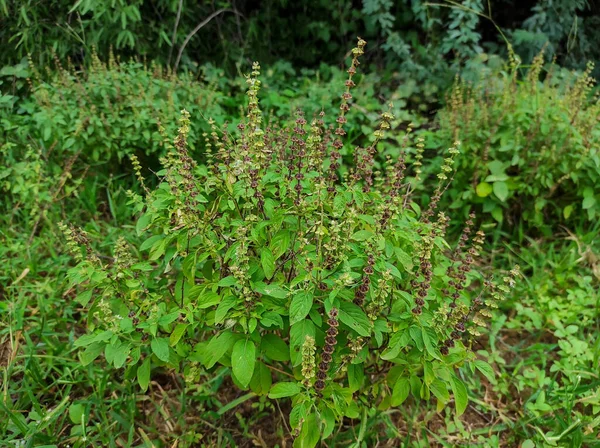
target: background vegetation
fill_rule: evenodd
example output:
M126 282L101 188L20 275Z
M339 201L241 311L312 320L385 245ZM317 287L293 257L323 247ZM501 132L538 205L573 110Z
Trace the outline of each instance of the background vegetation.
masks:
M212 133L235 133L248 112L247 81L254 59L261 62L259 99L265 129L293 128L300 107L308 123L323 110L326 126L336 124L352 46L358 34L369 42L355 81L337 173L343 178L356 168L356 147L376 148L375 172L404 153L412 181L411 198L426 211L449 148L459 139L461 154L456 157L454 175L438 205L449 217L447 240L456 242L471 210L487 236L477 268L505 273L518 263L523 275L490 320L489 330L474 338L472 351L480 369L459 364L455 374L465 386L468 402L434 386L433 400L400 386L391 396L396 408L379 401L365 414L343 409L323 446L566 446L596 446L600 435L600 249L599 245L600 109L595 81L600 48L598 3L591 0L470 0L429 2L412 0L218 2L89 0L67 1L0 0L0 257L0 446L292 446L298 425L290 398L271 399L264 383L242 384L227 360L208 366L205 360L177 352L185 360L168 367L148 341L143 353L153 374L141 379L132 355L126 367L104 346L96 352L85 347L86 335L98 333L86 290L73 285L73 260L60 223L82 227L91 250L112 270L116 248L125 245L142 261L150 248L135 198L145 196L140 174L153 194L160 196L161 167L180 126L180 109L189 111L188 153L199 165L210 164L217 149ZM171 198L150 196L165 208L152 211L169 232L173 230L167 219ZM281 358L268 375L274 383L294 373ZM382 112L393 114L384 138L376 137ZM169 255L157 255L161 267L170 269ZM413 370L421 377L428 368L425 360ZM423 158L420 176L409 166ZM418 220L421 207L402 219ZM400 246L414 257L419 248ZM152 289L154 275L144 281Z

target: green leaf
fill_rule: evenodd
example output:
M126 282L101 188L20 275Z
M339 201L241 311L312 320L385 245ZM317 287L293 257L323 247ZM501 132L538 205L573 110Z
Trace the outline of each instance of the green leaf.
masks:
M249 385L253 375L256 361L255 344L250 340L244 339L238 341L234 344L231 359L233 374L239 383L245 388Z
M355 331L361 336L368 337L371 331L371 323L365 313L355 304L348 302L342 302L340 306L339 315L339 320Z
M182 323L178 323L169 338L169 345L173 347L177 344L185 332L188 326L188 324Z
M592 208L595 205L596 201L595 197L593 196L587 196L589 197L585 197L582 202L582 207L584 210Z
M274 256L270 249L264 246L261 251L261 262L266 278L271 279L275 271L275 261Z
M435 347L434 342L438 340L435 331L432 330L434 329L422 327L422 338L426 349L430 356L437 359L441 359Z
M282 230L275 235L272 239L269 247L275 260L282 256L288 249L290 244L290 234L288 231Z
M229 296L224 297L219 304L215 313L215 324L221 324L224 320L226 316L229 311L235 304L237 300L235 296L231 295L227 295Z
M168 362L169 360L169 341L165 338L154 338L151 342L151 347L152 351L161 361Z
M197 308L201 309L205 309L215 305L219 303L221 299L221 296L209 289L205 289L199 296L196 303Z
M283 329L284 325L282 317L277 313L273 311L265 312L261 317L260 322L262 326L267 327L275 326L275 327Z
M272 378L271 373L268 367L262 362L258 361L256 365L252 379L250 383L250 389L258 395L264 395L268 393L271 387L272 383Z
M503 222L503 211L502 207L498 206L497 206L493 208L491 212L492 217L498 222L500 223Z
M289 316L291 325L304 319L309 313L313 303L313 294L309 292L305 291L301 291L293 297L290 306Z
M101 354L105 347L105 344L101 342L95 342L88 346L87 346L86 350L80 355L80 359L83 366L90 364L92 362Z
M568 204L570 205L565 206L563 210L563 217L566 219L568 219L571 215L574 209L574 207L572 204Z
M354 233L351 238L352 239L356 241L363 241L368 239L372 237L373 236L373 232L365 230L361 230Z
M482 182L477 185L476 190L476 194L480 197L486 197L490 195L492 193L493 189L491 185L486 182Z
M148 388L149 383L150 379L150 374L151 368L150 357L146 357L144 361L138 368L137 373L137 377L138 383L144 393Z
M468 402L468 397L467 390L463 382L458 378L454 374L450 378L451 387L453 392L454 397L457 416L462 415L466 409Z
M234 345L236 338L233 332L227 331L218 335L214 336L208 344L205 351L206 355L204 362L205 366L209 369L213 367L230 348Z
M273 284L266 284L259 281L255 286L255 291L265 295L277 298L282 298L280 299L286 298L289 293L290 292L279 285Z
M85 411L85 407L83 404L79 403L73 403L69 408L69 417L70 419L73 424L82 424L82 419L84 416Z
M502 181L498 181L493 183L493 191L496 196L503 202L505 202L508 196L509 192L508 187L506 183Z
M311 320L307 319L290 326L290 357L292 361L292 366L294 367L300 364L302 360L301 349L307 335L315 338L316 329L314 324Z
M391 402L393 406L398 406L402 404L407 398L410 392L410 384L409 379L404 377L400 377L396 382L393 389L392 398Z
M294 396L301 392L301 386L294 382L280 382L273 385L268 395L269 398L273 399Z
M495 383L495 373L492 367L486 362L482 360L476 360L475 359L474 364L477 370L485 376L491 383Z
M155 245L156 243L160 242L164 238L163 235L153 235L147 239L141 244L139 249L140 251L144 251Z
M236 278L233 276L228 276L223 278L218 282L218 286L221 287L229 287L235 285L237 282Z
M89 289L81 293L75 298L76 302L85 307L90 301L92 297L93 289Z
M96 342L96 338L97 334L93 333L95 334L87 334L80 337L76 340L75 340L74 344L76 347L80 347L87 346L93 343L94 342Z
M401 349L407 346L410 341L410 337L408 332L404 330L400 330L393 334L388 342L388 346L381 355L381 358L385 360L390 360L396 358L399 354Z
M166 326L178 319L180 315L180 311L177 311L170 313L160 317L158 321L158 324L162 326Z
M443 404L448 403L449 399L449 394L446 383L438 379L434 379L432 383L429 386L430 389L434 396Z
M422 351L424 347L423 336L423 334L421 328L415 325L409 328L409 333L412 339L415 343L415 345L419 351Z
M289 349L286 343L278 336L272 333L268 333L263 336L261 342L261 347L267 357L276 361L284 362L289 361L290 357Z
M320 429L318 424L316 414L309 414L303 423L300 433L294 441L293 448L314 448L317 444L319 440L320 436Z
M126 361L130 351L130 347L129 343L116 341L118 342L115 344L110 344L106 346L105 351L105 355L106 359L109 364L114 364L115 368L120 368L124 365Z
M351 364L347 366L348 385L349 389L353 392L358 391L362 386L364 379L364 369L363 364Z
M413 267L413 264L412 257L409 255L403 250L397 247L395 249L396 258L402 265L407 272L412 271Z

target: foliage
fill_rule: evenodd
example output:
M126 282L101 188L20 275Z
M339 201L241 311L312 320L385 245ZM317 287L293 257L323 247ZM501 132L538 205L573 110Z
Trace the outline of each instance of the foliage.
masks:
M454 185L449 192L453 207L469 208L475 203L485 213L490 213L497 222L502 223L505 219L509 226L522 225L533 226L550 231L561 223L594 220L600 211L596 187L600 179L600 154L597 149L600 136L597 126L600 109L598 98L592 94L593 82L590 76L592 65L583 73L577 76L562 71L555 65L550 66L543 80L539 80L543 67L543 55L540 54L521 80L516 62L500 73L474 85L458 82L449 97L447 107L439 113L440 131L430 132L426 137L430 145L441 149L456 139L463 141L463 150L467 156L460 159Z
M122 369L146 391L154 369L162 368L181 370L190 386L201 376L227 366L236 387L276 400L292 397L290 424L296 436L295 446L315 446L320 438L327 439L343 418L360 419L363 425L380 411L402 404L410 395L416 400L436 397L439 410L449 403L451 389L457 414L462 414L467 406L467 390L455 370L467 362L471 373L492 374L488 365L468 349L493 310L515 282L515 269L498 285L473 269L484 239L482 232L471 234L474 223L469 219L457 246L452 250L442 238L449 219L436 209L457 151L451 147L429 207L423 211L410 199L412 180L405 184L404 156L383 166L383 174L373 172L375 156L393 117L385 111L370 147L356 149L354 169L338 184L338 171L354 76L365 43L361 39L354 53L335 131L326 128L321 118L314 118L310 126L299 112L295 121L264 127L258 96L260 85L258 63L248 79L248 113L236 137L214 126L212 143L207 144L207 164L197 165L188 153L189 113L183 112L177 137L164 160L158 187L150 191L137 171L145 194L131 194L131 203L137 214L136 231L146 239L133 250L124 238L117 240L111 264L104 261L92 247L89 236L78 228L64 226L68 246L79 263L68 274L71 283L80 287L75 301L88 308L89 333L77 339L82 365L89 365L103 353L108 364ZM421 143L417 142L414 175L419 177L422 155Z
M542 246L534 242L519 252L526 280L516 286L514 299L501 304L507 315L495 323L496 330L490 341L490 349L482 354L496 361L497 380L487 387L487 393L505 397L508 404L502 412L515 415L511 417L516 432L521 439L529 439L541 446L592 446L600 431L600 387L597 368L600 355L600 345L596 336L600 311L600 259L597 252L597 227L593 232L579 236L569 235L565 238L572 241L556 240Z
M598 39L596 31L600 18L593 13L593 3L586 0L541 0L531 7L530 15L524 21L509 32L515 48L527 61L532 60L535 56L544 46L548 46L548 52L553 56L563 65L584 70L586 61L598 59Z
M585 0L338 1L184 2L179 0L44 2L0 0L0 168L0 446L285 446L295 445L443 447L596 446L600 429L598 313L599 303L597 104L587 73L576 75L534 58L542 48L558 65L585 70L585 61L598 59L597 11ZM479 334L468 311L463 334L459 316L472 306L487 314L479 295L493 271L509 271L517 259L526 272L492 316L490 336ZM356 34L379 43L365 54L369 75L352 74L352 92L345 92L341 117L338 90L348 79L340 58ZM247 112L246 54L267 64L267 71L251 77L250 106ZM482 230L500 224L482 251L471 210L476 209ZM461 77L435 123L430 120L457 72ZM446 154L460 138L461 156ZM507 66L501 29L510 42ZM383 98L394 103L381 115ZM80 260L74 268L67 249Z

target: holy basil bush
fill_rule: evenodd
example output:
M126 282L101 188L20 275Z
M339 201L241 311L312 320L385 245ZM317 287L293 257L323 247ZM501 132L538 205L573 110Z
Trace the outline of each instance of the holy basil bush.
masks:
M515 270L498 285L475 271L484 234L474 231L473 215L468 219L457 246L451 247L443 238L449 218L436 209L443 191L447 188L457 148L451 147L426 210L421 210L410 195L419 179L423 143L413 144L408 132L397 161L388 158L375 165L393 116L385 112L368 148L356 148L354 165L340 178L339 172L347 112L351 106L353 79L365 42L360 40L353 56L336 126L327 127L321 115L308 122L300 112L293 121L265 127L259 105L259 66L255 64L249 81L247 116L235 137L213 125L212 139L206 142L206 164L198 165L188 154L189 113L183 111L178 134L163 162L159 185L153 192L146 187L138 161L133 160L144 196L130 193L138 234L146 239L136 248L122 238L115 247L114 260L108 263L94 252L84 231L64 225L69 246L79 262L68 276L79 288L78 302L87 307L90 333L77 339L83 365L102 355L114 368L126 368L126 378L133 379L146 391L154 368L182 370L187 382L197 382L200 376L229 372L236 387L275 399L292 399L290 422L298 446L313 446L330 436L341 418L366 420L409 399L437 400L439 410L453 400L459 416L467 406L467 391L458 371L493 375L490 365L476 358L470 348L489 314L514 282ZM413 170L405 166L410 154L416 154Z
M598 95L594 93L595 83L591 76L594 64L589 64L586 70L577 76L553 64L545 67L543 51L536 57L524 76L520 76L520 66L514 56L502 71L487 77L473 86L462 82L457 83L448 100L448 105L439 114L440 129L426 135L429 144L442 149L456 139L462 140L465 157L460 158L454 183L447 193L453 208L467 208L476 207L484 213L489 213L499 224L506 220L511 228L525 228L536 227L551 235L561 225L586 224L595 220L600 213L600 199L597 186L600 181L600 131L597 124L600 114L600 103Z

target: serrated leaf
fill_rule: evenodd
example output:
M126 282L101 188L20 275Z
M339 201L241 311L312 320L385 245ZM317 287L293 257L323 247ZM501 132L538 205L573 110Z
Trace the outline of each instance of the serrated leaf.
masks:
M235 285L237 282L236 278L233 276L228 276L223 278L218 282L218 286L221 287L229 287Z
M307 291L301 291L293 297L290 306L289 316L291 325L305 318L309 313L313 303L313 294Z
M290 327L290 357L292 361L292 366L294 367L300 364L302 360L302 357L300 351L307 335L311 337L315 338L316 329L314 323L308 319L299 322Z
M237 341L234 345L231 357L232 369L233 374L237 380L244 388L248 387L253 375L256 361L255 344L250 340L245 339Z
M396 247L395 250L395 254L397 259L403 267L405 271L410 272L413 268L413 264L412 257L405 252L405 251L401 249Z
M129 355L130 349L130 344L123 342L124 343L118 342L115 344L108 344L105 349L105 358L109 364L113 364L115 368L121 368L125 363Z
M275 271L275 260L273 254L269 248L264 247L261 251L261 264L266 277L268 279L272 278Z
M94 361L104 350L105 344L101 342L95 342L87 346L86 350L80 355L80 359L83 366L87 365Z
M316 414L309 414L305 420L302 424L302 427L299 435L294 441L293 448L314 448L317 444L319 440L321 431L318 424Z
M85 307L90 301L92 297L93 291L93 289L89 289L81 293L75 298L76 302Z
M457 416L459 416L463 414L468 404L468 397L467 390L463 382L458 378L454 374L450 378L451 387L453 392L456 410Z
M277 298L282 298L280 299L286 298L289 293L290 292L279 285L273 284L268 285L260 282L255 285L255 291L265 295Z
M272 383L272 378L271 373L268 367L262 362L258 361L256 365L252 379L250 383L250 389L258 395L264 395L268 393L271 387Z
M301 392L301 388L298 383L292 382L280 382L273 385L268 395L268 397L272 399L288 397L296 395Z
M424 347L424 341L423 343L422 329L417 326L413 326L409 328L409 333L411 337L419 351L422 351Z
M429 386L430 390L433 394L440 402L444 404L448 403L449 399L449 394L446 383L438 379L434 379Z
M373 236L373 232L365 230L361 230L356 232L350 238L356 241L364 241L372 237Z
M235 304L237 300L235 296L231 295L227 295L229 296L224 297L219 304L215 313L215 324L221 324L224 320L226 316L229 311Z
M289 361L290 357L289 349L286 343L278 336L272 333L268 333L263 336L261 342L261 348L264 353L271 359L278 361L284 362Z
M284 254L288 250L290 243L290 234L287 230L282 230L275 235L272 239L269 248L275 260L276 260Z
M437 341L437 337L433 329L422 327L422 336L423 342L427 351L432 358L440 359L438 352L435 347L435 342Z
M205 366L209 369L213 367L221 358L234 344L236 339L234 333L227 331L215 336L211 339L206 348L206 354L204 361Z
M371 322L363 311L355 304L348 302L342 302L340 306L339 315L339 320L355 331L361 336L368 337L371 331Z
M486 362L482 360L475 360L474 364L477 370L483 374L491 383L495 383L495 373L492 367Z
M165 338L154 338L151 342L151 347L152 351L161 361L168 362L169 360L169 341Z
M151 367L150 358L146 357L144 361L138 368L137 373L137 377L138 383L144 393L147 389L149 384Z
M177 344L185 332L188 326L188 324L182 323L178 323L169 338L169 345L173 347Z
M205 289L198 297L196 304L196 307L200 309L204 309L208 308L217 304L221 301L221 296L209 289Z

